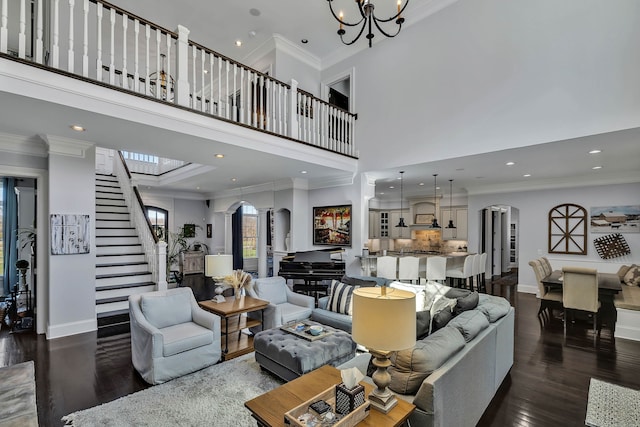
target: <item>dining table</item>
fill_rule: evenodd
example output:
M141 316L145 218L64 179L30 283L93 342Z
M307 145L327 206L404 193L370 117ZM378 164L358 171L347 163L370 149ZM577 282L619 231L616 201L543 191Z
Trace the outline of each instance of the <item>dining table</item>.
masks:
M617 312L614 303L614 298L616 294L622 291L620 279L618 275L614 273L606 273L598 272L598 294L601 305L600 311L602 315L602 320L611 325L611 330L615 332L615 325L617 318ZM561 270L554 270L553 272L541 280L542 284L550 290L558 290L562 289L563 283L563 274Z

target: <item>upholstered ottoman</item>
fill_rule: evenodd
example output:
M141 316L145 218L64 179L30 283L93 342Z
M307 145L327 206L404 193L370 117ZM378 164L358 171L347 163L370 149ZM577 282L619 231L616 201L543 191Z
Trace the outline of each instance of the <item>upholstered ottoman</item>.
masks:
M327 364L337 366L355 357L356 343L351 339L351 335L341 330L322 325L325 329L333 331L333 333L315 341L310 341L277 328L267 330L259 332L254 336L255 357L260 366L287 381L291 380ZM311 325L320 323L308 321Z

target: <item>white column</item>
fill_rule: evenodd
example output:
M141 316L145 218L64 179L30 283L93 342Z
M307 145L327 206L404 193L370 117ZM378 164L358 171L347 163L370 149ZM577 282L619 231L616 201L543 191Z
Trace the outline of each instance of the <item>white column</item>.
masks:
M157 243L157 257L158 255L157 264L157 290L166 290L168 286L166 278L167 269L166 262L166 253L167 245L165 241L161 241Z
M257 245L258 267L258 275L260 278L267 277L268 273L267 258L267 235L268 231L267 216L268 209L260 208L258 211L258 234Z
M288 132L287 136L292 137L290 138L298 139L298 129L297 106L298 84L296 80L292 79L290 84L291 88L290 89L289 98L288 102L289 106Z
M189 47L188 42L189 31L186 27L179 25L176 31L178 34L178 38L176 52L176 92L175 103L184 106L189 106L190 100L189 94L190 90L188 76L188 51Z

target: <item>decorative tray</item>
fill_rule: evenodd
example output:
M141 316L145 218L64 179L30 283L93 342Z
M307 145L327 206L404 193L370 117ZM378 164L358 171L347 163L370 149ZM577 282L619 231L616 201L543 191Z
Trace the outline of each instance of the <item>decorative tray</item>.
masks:
M323 400L331 406L333 412L335 410L335 403L336 399L335 394L336 387L332 386L321 393L308 400L300 405L285 413L284 418L285 425L303 427L307 425L299 418L306 413L310 411L308 407L316 401ZM364 403L348 414L343 416L332 425L334 427L354 427L365 418L369 415L370 407L369 401L365 399ZM318 425L327 425L318 423Z
M310 341L314 341L325 337L334 333L334 330L329 330L323 326L323 331L318 335L312 335L309 330L311 326L319 324L304 321L298 322L292 322L281 326L280 329L286 332L297 336ZM297 325L305 325L299 329L296 328Z

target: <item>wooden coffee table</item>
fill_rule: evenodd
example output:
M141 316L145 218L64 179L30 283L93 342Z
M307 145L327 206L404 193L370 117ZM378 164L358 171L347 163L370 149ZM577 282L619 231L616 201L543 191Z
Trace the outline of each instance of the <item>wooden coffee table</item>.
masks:
M212 300L208 300L199 302L200 307L221 317L221 332L224 336L225 340L225 346L222 353L222 360L228 360L249 353L253 351L253 336L248 336L241 333L243 329L261 325L263 320L263 311L270 302L248 296L243 296L239 298L227 297L224 303L219 303ZM260 320L256 319L251 319L241 314L260 310L261 316ZM229 341L229 335L237 332L239 337L235 340Z
M262 395L245 402L245 407L250 410L252 416L257 422L258 426L265 427L285 427L284 413L292 409L342 381L339 369L326 365L302 376ZM402 426L416 407L412 404L398 397L398 404L387 415L371 408L368 415L358 426L384 427L389 426ZM368 383L362 382L365 388L365 396L369 395L374 386Z

